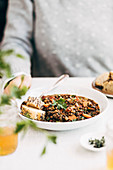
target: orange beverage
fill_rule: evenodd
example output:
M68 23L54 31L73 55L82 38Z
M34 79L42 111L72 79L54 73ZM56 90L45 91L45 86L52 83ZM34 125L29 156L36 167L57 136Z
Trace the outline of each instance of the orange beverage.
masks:
M3 156L1 155L6 155L12 153L16 150L18 142L18 135L16 134L14 134L14 128L12 127L4 127L0 128L0 155Z
M113 150L109 151L107 151L107 170L113 170Z
M106 164L107 170L113 170L113 119L110 119L107 123L106 139L106 160L107 160Z
M7 155L14 152L16 150L18 143L18 134L15 134L14 131L16 126L17 118L17 111L14 106L10 105L12 106L3 106L1 110L2 110L2 114L0 114L0 156Z

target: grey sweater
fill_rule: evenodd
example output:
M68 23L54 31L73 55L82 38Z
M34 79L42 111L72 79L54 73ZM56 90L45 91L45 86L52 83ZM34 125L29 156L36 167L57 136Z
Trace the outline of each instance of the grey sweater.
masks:
M7 16L7 22L4 39L2 43L2 49L15 49L15 51L20 53L25 56L24 60L11 56L7 60L7 62L11 63L13 73L20 72L24 72L30 74L31 70L30 65L30 58L32 55L32 60L34 64L33 68L35 76L58 76L63 73L67 73L71 76L95 76L101 73L108 71L113 70L113 0L47 0L34 0L33 2L30 0L9 0L9 6ZM33 37L36 47L34 55L33 52L31 42L32 37Z

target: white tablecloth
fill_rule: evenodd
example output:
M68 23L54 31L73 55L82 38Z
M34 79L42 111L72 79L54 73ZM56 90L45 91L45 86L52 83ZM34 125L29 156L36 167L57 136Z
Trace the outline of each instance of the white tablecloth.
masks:
M44 156L40 157L40 154L46 141L45 135L43 133L37 132L32 131L34 130L29 130L26 135L22 138L21 133L19 136L19 141L18 146L15 152L14 153L7 156L0 157L0 170L25 170L23 169L30 170L71 170L105 170L106 164L106 156L105 151L99 152L97 152L89 151L81 147L80 142L80 136L88 132L101 131L105 130L105 122L109 117L113 117L112 109L113 111L112 99L109 99L109 103L110 103L109 107L108 112L104 118L103 116L103 120L99 120L92 125L89 125L85 127L69 131L55 132L50 132L48 133L57 135L57 143L56 145L50 142L48 144L47 148L47 152ZM64 83L68 84L73 83L83 86L91 88L91 84L94 78L70 78ZM55 81L56 78L35 78L33 79L32 88L38 87L47 86L48 86Z

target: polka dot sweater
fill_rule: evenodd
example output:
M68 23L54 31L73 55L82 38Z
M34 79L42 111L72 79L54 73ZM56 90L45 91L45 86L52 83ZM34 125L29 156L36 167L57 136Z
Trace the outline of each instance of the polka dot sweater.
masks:
M38 76L58 76L64 73L67 73L71 76L97 76L97 75L107 71L113 70L113 0L101 0L103 1L94 0L35 0L32 2L29 0L21 0L17 1L13 0L9 0L8 19L6 30L2 45L2 49L13 48L18 52L25 56L25 60L14 58L16 57L12 56L6 60L11 63L13 72L19 72L21 71L30 74L30 57L32 54L32 47L30 41L33 35L36 47L36 51L32 58L33 64L33 75ZM36 14L34 18L33 12Z

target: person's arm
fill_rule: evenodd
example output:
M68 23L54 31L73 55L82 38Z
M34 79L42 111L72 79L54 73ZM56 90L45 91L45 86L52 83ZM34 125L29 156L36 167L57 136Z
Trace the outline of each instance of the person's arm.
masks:
M30 41L32 37L33 25L33 5L31 1L32 0L21 0L17 1L13 0L9 0L8 6L7 17L7 21L5 30L5 34L3 40L1 48L1 50L5 50L12 49L17 53L18 53L24 56L24 59L19 58L12 55L8 57L7 56L6 62L8 62L11 66L11 70L14 76L15 75L18 73L18 74L22 72L26 74L24 75L30 75L30 57L32 53L32 46Z

